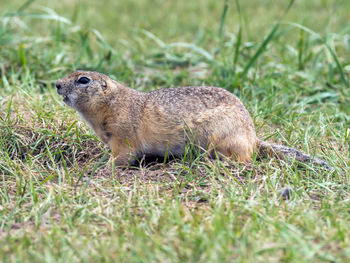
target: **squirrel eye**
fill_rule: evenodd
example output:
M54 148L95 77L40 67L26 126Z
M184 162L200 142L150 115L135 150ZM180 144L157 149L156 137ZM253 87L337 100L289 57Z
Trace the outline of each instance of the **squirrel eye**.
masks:
M90 82L90 79L86 77L81 77L78 79L78 83L82 84L86 84Z

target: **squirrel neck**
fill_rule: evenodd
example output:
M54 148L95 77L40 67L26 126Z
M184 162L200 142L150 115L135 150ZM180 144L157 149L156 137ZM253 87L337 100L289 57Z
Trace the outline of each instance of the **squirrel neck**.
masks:
M103 126L106 119L111 118L118 119L122 123L129 121L127 118L124 121L124 116L138 116L141 112L146 99L145 93L137 91L131 88L124 86L120 83L114 82L112 86L101 99L90 104L87 109L82 109L79 113L87 122L92 129L96 130Z

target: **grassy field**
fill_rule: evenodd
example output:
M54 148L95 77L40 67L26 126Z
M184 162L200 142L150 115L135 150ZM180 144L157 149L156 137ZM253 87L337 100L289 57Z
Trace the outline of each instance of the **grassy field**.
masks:
M39 1L0 0L0 261L5 262L274 262L350 262L350 256L350 145L350 0L326 0L274 1L270 0L228 1L209 0L197 1L126 0L114 1ZM72 109L65 106L55 89L54 81L76 69L96 70L110 75L115 79L138 90L144 91L182 85L210 85L224 87L241 98L253 117L259 136L267 140L296 148L324 159L336 169L332 172L311 166L265 158L246 165L206 160L195 154L167 163L158 163L135 169L115 169L109 151ZM288 199L280 196L284 188L291 191Z

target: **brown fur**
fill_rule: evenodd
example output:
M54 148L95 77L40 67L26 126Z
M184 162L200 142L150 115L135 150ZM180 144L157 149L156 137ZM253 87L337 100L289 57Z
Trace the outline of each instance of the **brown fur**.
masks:
M59 94L63 95L65 103L77 110L93 129L103 142L109 145L115 156L117 165L125 166L130 164L135 157L146 155L164 156L167 150L170 155L179 156L183 154L187 143L191 142L202 149L206 149L212 157L223 156L242 162L250 162L253 152L272 153L280 157L284 155L304 162L310 161L310 157L296 150L281 146L271 145L257 138L253 122L248 112L242 103L236 96L224 89L216 87L184 87L164 89L143 93L124 86L101 73L84 71L77 71L57 81L56 85ZM89 78L89 83L80 85L78 81L82 77ZM329 167L324 161L317 159L316 163Z

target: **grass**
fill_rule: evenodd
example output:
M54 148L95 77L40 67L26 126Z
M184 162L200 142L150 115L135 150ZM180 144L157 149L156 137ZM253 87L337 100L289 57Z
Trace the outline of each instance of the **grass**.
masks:
M48 4L44 1L13 1L6 3L0 0L3 7L0 12L0 255L2 262L100 262L104 261L141 262L159 261L164 262L348 262L350 258L350 205L349 186L350 90L349 86L350 52L348 11L350 3L344 0L309 1L200 1L103 1L64 1ZM90 69L103 72L136 89L144 91L182 85L211 85L224 87L240 97L252 115L260 137L299 149L327 160L336 169L333 173L307 165L299 167L295 163L268 159L256 160L247 165L210 161L190 153L183 159L132 169L115 169L108 150L73 110L65 106L55 91L54 81L75 69ZM280 192L291 189L290 197L284 200Z

